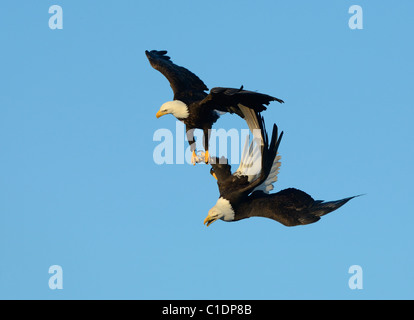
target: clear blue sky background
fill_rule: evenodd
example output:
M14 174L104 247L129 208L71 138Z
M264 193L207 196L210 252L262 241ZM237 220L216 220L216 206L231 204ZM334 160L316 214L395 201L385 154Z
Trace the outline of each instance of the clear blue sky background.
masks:
M118 1L61 1L1 1L0 9L1 63L0 88L0 298L35 299L402 299L414 298L413 205L413 86L414 64L413 23L414 1L403 0L392 3L385 1ZM159 142L153 141L153 133L160 128L175 130L175 119L171 116L156 119L155 114L162 103L173 98L167 79L150 67L144 53L145 49L167 49L173 60L198 74L208 86L240 86L277 96L287 101L284 105L272 104L264 114L269 128L275 121L285 133L280 149L283 164L275 190L297 186L317 199L334 200L366 192L313 225L288 228L271 220L254 218L234 223L216 222L207 229L203 224L204 217L218 199L218 190L207 165L155 165L152 152ZM63 30L49 30L49 5L60 4L63 9ZM363 7L363 30L350 30L348 9L353 3ZM63 269L63 290L51 290L48 286L50 265L60 265ZM350 265L360 265L363 270L363 290L351 290L348 286ZM239 117L225 115L215 128L247 128Z

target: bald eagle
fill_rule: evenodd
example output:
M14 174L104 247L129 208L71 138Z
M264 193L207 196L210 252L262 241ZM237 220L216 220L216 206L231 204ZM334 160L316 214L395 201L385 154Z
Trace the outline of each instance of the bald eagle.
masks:
M242 86L238 89L219 87L212 88L208 94L204 91L208 91L207 87L200 78L186 68L177 65L173 63L165 50L160 51L154 50L150 51L146 50L145 53L152 67L162 73L168 80L173 91L174 95L173 101L165 102L156 114L157 118L167 114L171 114L184 123L186 127L186 133L192 154L192 163L196 164L199 160L196 154L196 149L194 137L194 129L202 129L204 137L203 142L205 150L204 162L208 164L209 158L209 131L222 113L234 113L247 120L246 115L240 109L240 104L257 112L263 112L271 101L284 102L283 100L265 94L244 90Z
M268 193L273 189L273 185L277 180L281 157L277 153L283 134L278 135L278 128L274 123L271 141L269 142L263 119L260 115L256 113L256 124L260 128L261 138L258 143L256 138L247 149L248 141L246 142L239 167L232 175L230 166L225 159L212 158L210 172L217 180L220 196L216 204L210 209L204 222L207 226L219 219L226 221L236 221L254 216L270 218L286 226L306 225L318 221L320 217L337 209L356 196L354 196L335 201L326 202L321 200L315 200L305 192L294 188L289 188L273 194Z

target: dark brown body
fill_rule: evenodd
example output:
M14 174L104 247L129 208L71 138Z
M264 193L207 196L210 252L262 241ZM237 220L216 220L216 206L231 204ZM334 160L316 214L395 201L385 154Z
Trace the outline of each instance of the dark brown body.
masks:
M341 200L328 202L316 201L308 194L298 189L290 188L274 194L268 194L261 192L255 192L239 204L235 209L235 221L251 217L263 217L272 219L286 226L306 225L318 221L320 217L339 208L354 197L345 198Z

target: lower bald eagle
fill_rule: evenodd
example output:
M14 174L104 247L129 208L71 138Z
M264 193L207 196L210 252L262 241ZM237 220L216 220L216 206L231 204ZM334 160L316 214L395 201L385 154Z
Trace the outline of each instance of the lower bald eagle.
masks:
M356 196L350 197L335 201L314 200L309 194L294 188L289 188L273 194L268 193L273 189L273 185L276 181L280 165L280 156L276 155L284 132L278 135L278 127L274 124L271 140L269 144L267 132L264 127L264 120L256 113L257 123L260 127L261 141L253 148L254 139L247 151L248 140L246 142L239 168L232 174L226 159L212 159L210 172L217 180L220 196L215 206L209 210L208 215L204 221L207 226L219 219L226 221L236 221L254 216L270 218L286 226L306 225L318 221L320 217L337 209Z
M192 158L191 160L193 164L199 162L196 152L196 147L193 133L194 129L202 129L204 137L203 142L205 150L205 163L209 163L209 131L222 113L235 113L246 120L245 115L240 109L240 104L257 112L263 112L271 101L284 102L283 100L264 94L246 90L242 87L238 89L219 87L212 88L208 94L205 92L208 88L199 77L187 69L173 63L165 50L159 51L153 50L151 51L145 51L147 57L152 67L162 73L169 81L174 94L174 100L164 103L156 114L157 118L167 114L172 114L186 125L187 138L192 152Z

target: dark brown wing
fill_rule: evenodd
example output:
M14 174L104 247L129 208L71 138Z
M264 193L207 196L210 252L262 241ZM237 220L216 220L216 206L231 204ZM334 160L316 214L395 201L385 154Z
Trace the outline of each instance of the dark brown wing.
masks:
M177 65L173 63L165 50L159 51L153 50L151 51L145 51L147 57L152 67L162 73L169 81L174 94L174 99L181 100L185 97L196 95L201 93L201 97L205 97L206 93L204 91L209 90L200 78L186 68Z
M239 104L243 105L257 112L261 112L267 109L266 107L272 100L281 103L285 102L282 100L269 95L251 91L245 90L244 91L243 86L239 89L219 87L212 88L207 96L207 97L200 102L200 107L208 107L223 112L235 113L244 118L243 114L239 108Z

